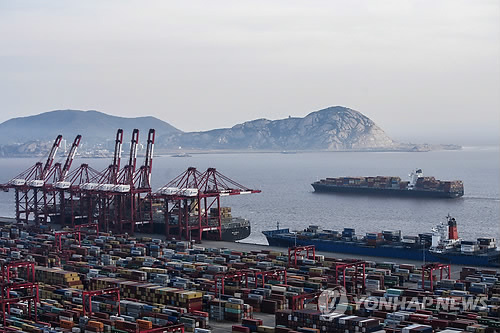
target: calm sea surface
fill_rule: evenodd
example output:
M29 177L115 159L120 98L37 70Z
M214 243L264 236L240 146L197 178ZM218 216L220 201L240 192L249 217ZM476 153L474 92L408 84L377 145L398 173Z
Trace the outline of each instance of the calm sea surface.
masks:
M292 230L302 229L312 224L319 225L324 228L340 230L345 227L355 227L358 234L386 229L399 229L407 236L429 231L437 223L444 220L448 213L457 219L459 234L463 239L473 239L483 236L494 236L500 241L500 156L498 147L467 147L460 151L444 151L420 153L357 153L322 152L289 154L275 153L236 154L194 154L190 157L176 158L168 156L156 157L153 163L153 186L156 190L192 165L202 172L208 167L214 167L223 174L248 187L263 190L260 194L223 197L222 202L223 206L231 206L233 215L249 219L252 223L252 235L244 241L266 244L266 240L261 231L276 227L278 221L281 227L288 227ZM432 176L442 180L464 180L465 196L459 199L432 199L390 198L350 195L314 193L310 184L320 178L347 176L399 176L404 179L414 168L422 168L425 176ZM0 159L1 173L0 182L5 182L35 163L37 159ZM13 191L0 194L0 216L14 216ZM101 171L110 163L110 159L76 159L72 167L85 163Z

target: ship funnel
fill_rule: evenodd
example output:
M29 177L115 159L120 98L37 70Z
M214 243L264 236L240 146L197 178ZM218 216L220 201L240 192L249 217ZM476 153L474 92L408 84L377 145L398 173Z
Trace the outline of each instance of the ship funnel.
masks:
M455 219L448 216L448 238L451 239L457 240L458 238L457 223Z

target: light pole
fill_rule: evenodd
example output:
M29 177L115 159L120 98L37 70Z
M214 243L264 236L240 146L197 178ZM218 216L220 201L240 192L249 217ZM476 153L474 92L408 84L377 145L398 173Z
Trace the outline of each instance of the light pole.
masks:
M294 234L294 247L298 246L297 245L297 236L298 230L294 230L292 231Z

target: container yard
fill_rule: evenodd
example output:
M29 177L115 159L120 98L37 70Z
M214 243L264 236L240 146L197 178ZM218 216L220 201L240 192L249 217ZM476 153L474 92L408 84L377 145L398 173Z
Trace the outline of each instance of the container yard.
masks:
M29 226L4 219L1 229L0 247L2 266L2 323L4 331L51 332L290 332L493 332L500 330L500 275L496 270L433 264L424 265L330 257L315 252L314 246L292 248L287 251L235 243L229 248L216 247L218 242L203 244L168 240L146 236L104 233L90 227L61 233L44 226ZM324 306L325 290L345 290L334 311ZM374 307L375 303L383 301L382 307Z

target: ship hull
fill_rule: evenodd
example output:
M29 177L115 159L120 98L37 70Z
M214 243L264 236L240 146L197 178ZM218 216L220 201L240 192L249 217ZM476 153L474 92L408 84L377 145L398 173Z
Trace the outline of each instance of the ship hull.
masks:
M350 254L358 256L370 256L430 262L436 262L470 266L491 267L498 267L500 258L497 250L494 254L486 255L469 255L457 253L437 254L421 248L398 246L381 246L371 247L355 242L326 240L318 239L305 239L290 237L282 237L280 231L285 229L263 232L267 239L270 246L285 247L312 245L319 251Z
M246 238L250 235L251 231L251 227L249 226L245 226L247 227L242 227L223 229L221 231L221 240L224 241L228 241L232 242L242 240ZM211 233L207 233L207 238L211 239L210 234Z
M350 193L355 194L378 195L391 196L406 197L429 198L457 198L463 196L463 193L459 192L450 192L416 189L403 189L385 188L367 187L341 186L329 184L324 184L314 183L311 184L316 192L333 193Z
M221 241L227 241L232 242L242 240L248 237L251 232L251 227L249 223L247 226L243 226L228 228L221 228ZM157 234L165 234L165 225L160 223L154 223L153 232ZM204 232L202 237L203 239L218 240L218 233L214 232Z

